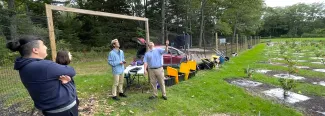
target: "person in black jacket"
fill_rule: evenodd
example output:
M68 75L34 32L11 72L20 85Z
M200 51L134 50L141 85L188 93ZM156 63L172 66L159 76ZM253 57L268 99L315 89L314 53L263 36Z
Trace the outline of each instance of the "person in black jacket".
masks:
M15 60L14 69L19 71L20 78L23 84L27 90L33 101L36 108L42 111L45 116L78 116L78 108L76 98L76 89L74 85L71 81L71 77L75 76L76 72L72 67L65 65L61 65L49 60L44 60L47 55L47 48L40 37L32 36L25 36L18 39L20 40L8 42L6 47L14 52L19 51L21 57L19 57Z

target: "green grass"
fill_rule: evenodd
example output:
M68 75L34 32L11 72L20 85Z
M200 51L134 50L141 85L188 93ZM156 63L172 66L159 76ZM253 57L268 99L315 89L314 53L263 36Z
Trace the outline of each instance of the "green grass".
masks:
M252 50L244 52L238 57L232 58L223 68L219 70L199 71L196 77L187 81L181 83L167 88L168 101L165 101L161 99L153 100L149 100L148 97L152 94L144 92L143 94L140 90L133 89L127 92L129 98L122 98L122 100L118 102L113 101L108 97L111 87L113 79L110 72L96 75L87 75L77 76L75 80L77 84L77 88L80 97L85 98L95 95L99 101L106 101L99 103L98 110L96 111L96 115L105 115L105 108L107 105L112 106L114 111L110 114L117 115L192 115L211 115L220 113L224 113L232 115L258 115L259 111L263 115L302 115L302 114L292 109L282 105L276 104L271 101L255 96L249 94L244 89L227 83L224 79L228 78L241 77L245 75L242 69L248 65L261 59L262 58L257 56L263 51L265 45L259 45ZM146 83L146 79L142 79L143 84Z
M325 88L324 86L316 85L311 84L313 83L303 82L298 82L296 88L292 91L296 92L300 92L305 95L318 96L325 98L325 95L323 91ZM319 62L321 60L315 60L308 58L311 57L316 57L314 56L309 56L311 55L307 52L302 58L298 58L294 55L292 55L293 60L294 59L303 60L307 60L307 62L297 62L298 67L299 66L307 66L312 68L316 68L325 69L325 66L321 64L315 64L309 63L315 61ZM312 71L313 70L299 69L298 68L298 73L294 75L297 75L309 78L316 78L325 79L325 73ZM261 82L271 84L280 87L280 83L279 83L277 78L268 77L268 76L261 74L257 74L253 79ZM258 64L254 67L258 68L267 69L277 71L281 71L285 72L289 69L286 68L288 67L265 64ZM276 57L281 58L281 56L273 53L272 57L268 56L261 59L262 61L266 61L270 58L274 58ZM269 48L264 52L268 53L272 53L275 49ZM281 60L273 60L272 62L284 63L287 61ZM274 48L277 48L279 46L274 46ZM282 42L286 39L281 39ZM310 46L311 49L314 46ZM288 50L289 50L293 48L289 48Z
M141 85L143 85L144 93L140 90L135 88L134 85L127 91L128 98L123 98L118 102L113 101L109 96L113 80L111 70L106 61L107 53L99 54L90 53L83 55L79 53L73 53L76 57L76 61L72 62L71 66L73 66L77 72L77 76L74 77L76 84L79 98L81 98L81 105L86 104L88 98L94 97L98 103L94 105L95 115L100 116L110 115L137 115L141 116L146 115L207 115L219 114L240 115L258 115L260 111L262 116L291 115L298 116L303 115L301 112L289 107L279 104L273 102L260 97L252 95L243 88L229 84L224 80L231 78L240 78L245 76L243 69L249 65L256 68L259 68L284 71L286 68L282 66L275 66L255 63L259 61L267 61L267 57L264 56L266 49L265 44L259 44L253 49L240 53L240 56L232 58L221 69L217 70L199 71L195 78L167 88L168 101L160 99L152 100L147 99L152 94L147 92L150 87L146 78L141 78ZM19 92L22 88L12 89L15 84L19 84L19 81L2 77L14 76L10 72L7 74L0 74L0 77L8 83L14 83L9 86L5 86L7 90L0 89L0 95L12 95L13 97L8 99L8 104L12 104L26 101L26 99L21 99L23 95L18 94L9 91ZM309 83L300 82L293 91L300 92L305 95L312 95L325 97L323 86L313 85ZM251 79L273 85L280 87L280 84L276 78L271 78L262 74L257 74ZM298 75L309 77L325 78L323 73L306 70L299 70ZM135 53L135 50L126 50L125 54L127 62L131 62ZM325 68L325 66L321 65L306 63L301 63L301 66L309 66L315 68ZM282 41L287 39L272 39L272 41ZM322 38L318 38L317 40L322 40ZM5 71L0 69L0 72Z
M320 96L325 98L325 93L323 91L325 88L324 86L316 85L314 85L310 83L301 82L297 82L297 86L293 91L297 93L300 92L301 94L315 96ZM277 78L271 77L266 76L262 74L256 74L252 79L257 81L276 86L277 87L281 88L281 85ZM264 68L267 69L269 68Z

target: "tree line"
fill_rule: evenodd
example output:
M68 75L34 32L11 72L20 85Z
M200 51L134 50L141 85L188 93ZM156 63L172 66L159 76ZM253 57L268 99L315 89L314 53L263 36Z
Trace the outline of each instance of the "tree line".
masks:
M297 4L290 6L285 7L265 8L265 9L262 20L263 24L262 29L259 33L261 36L278 37L325 37L325 27L324 29L325 23L325 5L322 3L315 3L311 4Z
M150 39L161 43L172 35L190 34L192 37L193 44L200 47L204 45L204 41L213 42L216 32L220 36L234 37L237 34L251 36L258 35L266 37L306 37L323 36L324 28L324 5L319 3L311 4L297 4L292 6L271 8L266 6L263 0L65 0L0 0L0 35L3 35L8 40L14 39L23 34L37 34L48 38L47 22L47 18L45 14L45 3L55 5L61 5L69 7L120 14L149 18ZM112 39L117 38L121 41L122 47L129 48L137 47L133 39L139 37L145 37L144 22L80 14L57 11L53 13L56 38L59 46L68 47L74 50L89 49L93 47L101 48L107 46Z

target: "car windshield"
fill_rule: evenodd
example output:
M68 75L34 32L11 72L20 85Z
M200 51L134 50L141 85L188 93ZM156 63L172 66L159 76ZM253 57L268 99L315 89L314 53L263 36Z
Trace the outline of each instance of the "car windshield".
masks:
M183 55L181 54L185 54L183 52L173 47L169 47L169 53ZM155 48L160 48L165 50L166 47L164 46L160 46ZM178 53L177 54L177 52L178 52Z

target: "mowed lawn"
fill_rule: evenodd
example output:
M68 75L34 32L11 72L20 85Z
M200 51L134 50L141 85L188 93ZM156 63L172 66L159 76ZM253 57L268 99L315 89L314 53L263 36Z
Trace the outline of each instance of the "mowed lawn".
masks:
M111 88L113 79L111 73L111 68L108 67L106 59L101 60L94 62L90 62L74 64L73 65L79 75L75 77L78 92L78 96L82 99L80 104L89 104L89 98L96 100L93 106L94 115L137 115L141 116L145 115L149 116L156 115L216 115L220 114L237 115L258 115L259 113L264 116L276 116L280 115L287 116L304 115L296 110L286 106L274 103L272 101L256 96L251 95L242 88L232 85L227 83L224 79L229 78L240 78L245 76L243 69L248 65L252 65L261 60L264 60L263 53L266 44L259 44L254 49L243 52L237 57L233 58L228 62L219 70L213 69L214 70L199 71L195 77L188 80L167 88L167 92L168 100L166 101L160 98L155 100L149 100L148 97L152 94L148 91L149 85L146 78L139 79L143 89L136 89L134 84L126 93L129 98L122 98L119 102L114 101L110 98ZM127 57L129 62L131 60L131 56ZM161 96L160 90L158 95ZM260 75L258 78L262 78Z

